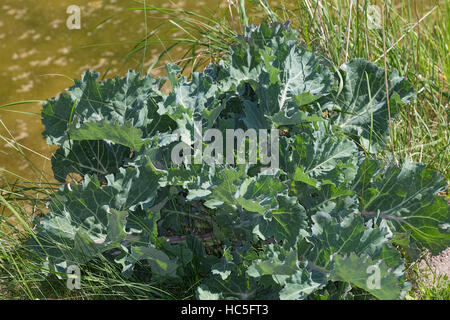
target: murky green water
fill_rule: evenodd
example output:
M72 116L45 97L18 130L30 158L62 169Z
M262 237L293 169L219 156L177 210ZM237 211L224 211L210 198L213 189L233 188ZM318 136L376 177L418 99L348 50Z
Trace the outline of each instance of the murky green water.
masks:
M126 10L126 8L142 7L130 0L44 0L0 0L0 105L21 100L43 100L57 95L72 84L71 78L79 78L84 71L89 68L104 73L109 69L109 75L124 75L128 68L135 68L139 66L142 54L136 55L134 59L123 65L122 57L132 48L134 43L145 35L145 21L143 12ZM13 112L5 109L39 113L41 105L36 103L0 109L0 134L5 137L14 139L23 146L23 150L31 162L51 176L50 163L49 159L54 149L46 145L41 133L43 129L40 116ZM0 168L4 169L0 174L12 178L5 170L36 180L28 162L18 155L6 140L0 140ZM174 1L160 0L146 1L152 5L160 7L170 7L183 8L209 15L219 4L223 6L225 1L211 0L194 0ZM78 5L81 9L81 30L71 30L67 28L66 21L70 15L66 11L70 5ZM162 50L162 45L152 45L147 51L146 66L150 66ZM149 15L147 23L149 32L162 22L162 20ZM118 15L95 30L96 24L114 14ZM176 52L171 54L172 59L176 59Z

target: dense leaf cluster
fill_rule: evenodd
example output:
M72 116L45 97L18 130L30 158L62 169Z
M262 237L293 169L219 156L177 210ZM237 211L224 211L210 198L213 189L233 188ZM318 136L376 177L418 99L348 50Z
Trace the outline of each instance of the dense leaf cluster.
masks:
M301 299L319 297L337 298L351 297L351 288L358 288L379 299L403 298L408 287L403 274L404 262L397 248L402 247L411 255L423 246L436 253L450 245L450 217L448 203L434 194L445 189L443 175L406 159L400 167L375 160L374 155L385 149L388 135L388 96L392 116L415 96L411 86L394 71L387 73L388 95L386 91L385 71L365 60L355 59L335 70L322 58L299 45L299 33L284 24L248 26L222 61L186 78L174 64L167 66L168 79L142 77L131 71L125 77L98 81L99 74L87 71L67 92L45 103L42 113L47 142L60 147L51 160L55 177L64 183L73 172L82 177L81 183L65 183L51 200L48 213L38 220L36 237L27 244L47 257L46 267L64 273L69 264L81 265L102 255L120 264L124 278L132 276L138 265L150 269L153 281L175 285L194 273L200 276L196 294L199 299ZM279 170L270 175L262 175L262 164L213 165L202 164L174 165L169 154L176 143L173 133L176 129L194 130L194 121L201 121L204 129L281 129ZM160 90L167 79L171 89L167 95Z

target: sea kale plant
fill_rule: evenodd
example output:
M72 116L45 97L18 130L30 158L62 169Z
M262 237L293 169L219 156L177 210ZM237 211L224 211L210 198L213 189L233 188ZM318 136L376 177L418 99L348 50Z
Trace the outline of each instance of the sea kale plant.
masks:
M402 299L410 286L404 279L405 253L412 256L424 247L436 254L450 245L450 217L448 203L435 194L447 188L443 175L420 164L405 160L389 163L389 113L393 117L416 96L412 86L395 71L388 72L363 59L356 59L335 68L320 55L307 51L299 42L299 32L283 23L247 27L222 60L186 77L176 65L166 65L167 78L154 78L129 71L126 77L98 81L99 74L88 71L65 93L44 103L42 117L48 143L59 147L52 159L53 176L63 184L49 202L48 212L36 221L36 236L26 243L45 258L45 268L65 274L70 265L82 266L100 257L116 262L124 278L133 277L138 270L148 270L151 283L174 287L180 285L195 273L195 294L198 299L284 299L351 298L356 289L367 297L382 299ZM194 150L192 139L196 121L205 129L218 129L225 134L226 129L279 129L279 164L269 175L263 163L173 163L171 156L172 149L182 140ZM212 141L203 138L200 147L204 151ZM384 161L375 159L384 152Z

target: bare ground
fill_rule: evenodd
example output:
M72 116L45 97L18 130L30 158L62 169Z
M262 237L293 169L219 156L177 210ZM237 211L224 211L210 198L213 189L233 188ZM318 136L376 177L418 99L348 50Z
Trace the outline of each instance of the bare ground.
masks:
M448 248L436 256L429 254L419 263L419 267L427 273L429 273L430 280L432 281L435 274L436 276L440 275L445 276L446 274L449 280L450 278L450 248Z

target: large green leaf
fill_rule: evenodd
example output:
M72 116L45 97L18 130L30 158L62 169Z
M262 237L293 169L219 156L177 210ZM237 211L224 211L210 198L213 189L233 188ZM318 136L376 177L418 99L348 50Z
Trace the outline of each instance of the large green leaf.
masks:
M45 127L43 134L47 139L48 143L60 145L67 139L66 131L70 128L79 128L83 123L90 122L105 121L122 125L129 121L136 127L144 130L144 135L148 134L145 129L153 121L148 117L149 109L156 108L156 103L162 100L162 95L158 90L161 85L161 81L148 77L140 78L140 74L130 70L125 78L108 79L103 82L98 82L99 73L87 71L80 80L75 80L75 84L67 90L68 94L62 94L59 98L48 100L43 106L42 114Z
M249 276L245 271L245 267L243 263L250 261L256 257L255 252L247 246L241 247L237 247L231 252L227 252L220 262L212 266L211 273L202 283L197 289L197 298L201 300L205 299L216 300L220 299L229 300L277 299L277 293L273 290L272 283L266 285L253 276Z
M279 246L275 246L271 244L267 246L264 259L259 259L254 261L251 266L247 270L247 274L253 277L260 277L266 275L272 276L276 278L281 275L289 276L294 274L298 269L298 255L297 251L293 249L287 250L280 249Z
M229 169L219 172L221 183L212 187L212 192L208 197L208 203L214 203L217 207L224 206L223 210L227 212L234 211L236 217L234 223L239 221L240 227L246 229L263 239L273 238L277 241L286 240L294 244L302 229L306 228L307 224L306 214L304 208L298 203L296 198L287 196L288 187L273 177L264 175L252 178L242 179L243 167L240 171L236 171ZM241 185L237 188L238 183Z
M55 266L66 260L74 264L80 264L85 263L99 254L113 248L120 248L123 241L135 238L129 237L125 230L127 222L128 211L135 211L148 208L153 204L158 187L159 173L149 164L140 168L120 169L119 174L107 176L107 186L101 186L100 182L94 177L85 176L82 184L73 186L67 185L63 186L60 191L56 193L49 205L51 212L42 218L37 229L37 241L32 238L28 244L39 252L43 251L52 259ZM144 235L140 235L135 239L139 239Z
M429 248L435 255L450 245L450 234L448 226L450 225L450 208L444 199L434 195L446 189L446 183L442 174L434 170L428 169L425 165L411 162L407 159L401 168L393 165L383 168L378 161L367 161L363 162L353 188L361 198L361 211L366 218L380 218L388 221L393 231L410 233L412 238L419 246Z
M336 185L341 183L345 180L351 180L356 173L356 164L357 148L353 142L345 138L335 136L323 126L319 126L319 130L315 130L310 134L302 134L295 137L295 147L292 158L292 162L290 162L287 171L293 174L293 180L305 183L315 187L319 189L323 183L327 184L332 183Z
M55 144L61 147L52 159L52 163L55 178L60 181L64 181L68 173L89 174L96 174L103 177L109 173L116 173L118 168L122 166L125 159L130 156L130 151L125 146L137 150L143 143L139 138L161 128L161 124L165 124L165 130L172 128L162 116L157 114L158 104L164 99L159 90L162 82L149 77L140 78L140 74L130 70L125 77L106 80L102 82L98 81L99 73L87 71L80 80L75 80L75 84L57 98L53 98L43 103L42 116L42 121L45 127L43 134L49 144ZM117 141L118 146L104 141ZM70 140L73 132L77 141ZM142 131L141 136L137 130Z
M297 249L279 246L269 245L264 248L264 252L260 255L259 259L254 260L247 270L247 274L251 277L259 279L270 284L265 278L270 277L272 282L281 289L279 292L279 298L285 300L306 299L308 295L324 286L326 282L326 277L315 277L307 268L307 263L299 261Z
M332 280L349 282L353 285L366 290L381 299L402 299L408 287L404 282L403 275L403 262L398 252L389 245L390 240L388 231L384 229L367 227L364 223L364 219L360 216L348 216L339 223L327 213L317 213L313 218L314 224L312 228L312 233L299 247L300 258L308 262L308 268L312 271L318 272Z
M346 256L338 255L333 259L334 267L330 278L335 281L341 281L350 282L351 284L367 291L379 299L388 300L395 300L403 297L408 286L402 287L399 280L402 270L390 270L384 261L380 259L373 259L367 255L358 256L353 252Z
M302 232L307 229L307 216L305 210L298 202L296 197L278 196L276 198L278 203L277 207L264 216L264 219L259 218L253 230L253 232L263 239L267 239L272 238L276 241L286 241L292 244L295 243Z
M127 147L120 145L115 145L105 141L86 141L79 141L67 142L56 151L52 158L52 167L55 179L61 182L65 182L68 174L75 173L81 175L96 175L103 178L108 174L113 174L117 173L124 163L131 155L131 150Z
M76 141L91 140L104 140L113 142L113 143L128 147L134 150L139 151L146 141L143 137L140 129L136 128L130 123L126 123L122 125L110 123L105 121L101 121L97 122L88 122L84 124L78 129L72 129L68 131L71 139Z
M164 252L153 247L133 246L131 249L131 254L128 260L133 264L139 261L143 260L147 260L150 265L152 273L161 277L176 277L176 269L178 268L178 264L174 261L169 258Z
M368 61L361 59L355 59L342 65L339 71L342 82L342 90L333 92L330 96L325 99L324 107L333 111L332 122L340 127L346 132L350 134L368 150L378 151L384 148L389 134L388 129L389 117L387 96L389 97L390 107L390 115L393 117L398 114L400 108L403 104L408 103L414 98L415 94L411 86L404 78L400 77L397 71L388 72L387 79L388 95L386 93L385 70Z

